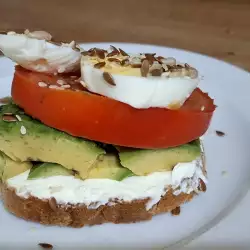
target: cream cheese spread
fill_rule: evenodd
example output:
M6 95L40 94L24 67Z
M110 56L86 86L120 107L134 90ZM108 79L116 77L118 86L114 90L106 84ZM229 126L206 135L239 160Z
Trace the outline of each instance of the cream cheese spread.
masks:
M207 183L206 177L203 173L201 160L199 159L192 162L177 164L172 171L162 172L156 172L146 176L135 176L126 178L122 181L118 181L106 179L93 179L81 180L71 176L56 176L33 180L27 180L29 170L6 181L8 186L15 189L17 195L26 198L33 196L42 199L49 199L54 196L58 204L85 204L88 208L93 209L97 208L102 205L113 205L112 200L128 202L135 200L145 199L150 198L146 205L148 210L152 208L171 187L175 196L178 195L182 192L188 194L192 192L198 192L198 190L200 179L205 183Z

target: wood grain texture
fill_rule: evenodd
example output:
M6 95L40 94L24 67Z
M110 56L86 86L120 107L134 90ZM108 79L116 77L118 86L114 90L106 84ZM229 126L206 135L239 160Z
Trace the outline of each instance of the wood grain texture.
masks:
M73 39L77 41L88 42L99 42L103 41L147 43L162 45L190 50L209 55L233 63L250 71L250 0L130 0L76 0L72 1L66 0L13 0L3 1L0 1L0 30L21 30L28 28L31 30L46 30L52 33L56 39L69 40Z

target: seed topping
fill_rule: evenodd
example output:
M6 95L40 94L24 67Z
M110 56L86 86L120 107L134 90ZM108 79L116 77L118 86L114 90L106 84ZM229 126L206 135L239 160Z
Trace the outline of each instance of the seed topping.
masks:
M25 135L27 132L26 128L22 125L20 129L20 133L23 135Z
M17 122L18 120L18 118L11 113L5 113L4 115L3 113L2 119L3 121L8 122Z
M112 76L112 75L107 72L103 72L103 77L104 79L109 85L116 86L116 85Z
M55 211L57 210L57 203L55 198L53 197L52 196L49 200L49 205L52 210Z
M157 77L164 77L168 78L181 77L189 77L193 79L198 78L198 71L186 63L182 64L182 63L177 62L175 58L171 57L156 56L156 53L147 53L133 54L129 54L121 48L117 49L116 47L111 45L109 51L102 49L96 48L92 48L87 51L82 51L81 53L86 56L92 57L91 59L94 63L94 67L100 69L105 66L109 70L120 65L120 66L129 68L140 69L142 77L152 76Z
M99 69L105 66L106 63L104 62L100 62L98 63L97 63L93 66L98 69Z
M150 65L148 60L144 60L141 66L141 76L143 77L147 77L147 76L149 72L149 67Z
M39 87L47 87L48 85L46 83L42 82L38 82Z

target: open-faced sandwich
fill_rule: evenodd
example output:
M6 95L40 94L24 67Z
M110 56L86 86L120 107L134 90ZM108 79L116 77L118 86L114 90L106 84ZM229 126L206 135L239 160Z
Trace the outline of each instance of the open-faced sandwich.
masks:
M74 43L59 43L51 41L51 35L44 31L30 32L26 30L23 35L12 32L0 35L0 49L5 55L17 63L12 84L11 98L8 103L0 107L0 176L2 180L2 193L3 203L8 211L21 218L45 224L78 227L108 222L125 223L151 219L153 215L166 212L177 214L181 205L206 189L206 172L203 151L199 137L207 131L215 107L212 100L197 87L199 80L198 71L190 65L177 62L175 58L149 53L131 54L113 46L108 49L93 48L86 51Z

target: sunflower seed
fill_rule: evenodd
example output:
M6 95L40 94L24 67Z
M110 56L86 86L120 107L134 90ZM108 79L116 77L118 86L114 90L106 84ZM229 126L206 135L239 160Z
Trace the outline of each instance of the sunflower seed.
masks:
M125 51L120 48L119 49L119 50L122 56L129 56Z
M112 50L113 51L117 52L119 55L119 51L115 46L111 45L110 46Z
M105 58L105 54L104 50L98 49L94 50L96 51L96 55L101 59L104 59Z
M146 52L145 57L149 62L150 65L152 65L156 59L155 59L154 55L155 57L155 53L151 54L147 53Z
M115 50L111 51L110 53L108 53L106 57L110 57L114 56L119 55L119 51L118 50L116 51Z
M95 48L91 48L93 49L88 50L88 55L92 57L93 55L94 57L96 53Z

